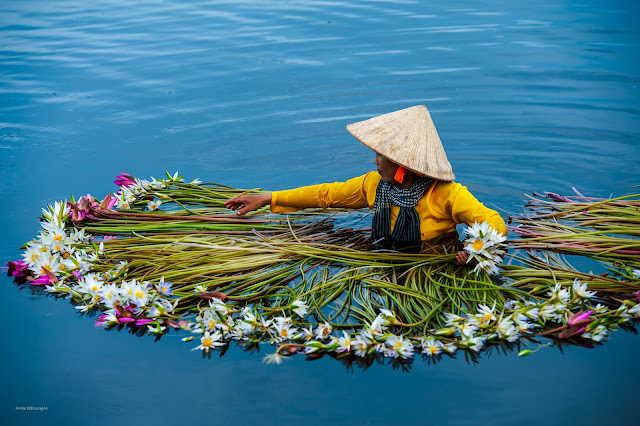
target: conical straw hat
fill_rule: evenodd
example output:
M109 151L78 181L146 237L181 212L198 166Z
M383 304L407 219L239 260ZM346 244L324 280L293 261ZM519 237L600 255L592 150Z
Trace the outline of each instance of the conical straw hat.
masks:
M451 181L455 178L434 124L425 105L418 105L348 125L347 130L357 139L376 152L387 158L393 162L419 174L426 175L444 181Z

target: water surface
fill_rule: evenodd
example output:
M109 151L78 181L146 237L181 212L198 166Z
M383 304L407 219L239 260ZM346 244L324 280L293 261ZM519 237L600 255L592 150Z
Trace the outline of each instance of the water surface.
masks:
M3 1L0 6L0 206L4 227L0 257L3 262L19 257L18 247L38 233L37 219L43 204L89 192L100 197L116 189L111 182L119 170L141 177L160 176L166 170L239 187L282 189L308 184L343 180L372 170L373 153L347 133L346 124L420 103L428 106L458 179L482 201L505 215L519 212L526 191L571 192L573 187L590 196L622 195L640 182L639 143L640 130L638 5L631 1L508 2L495 0L433 2L411 1L141 1L56 1ZM634 423L635 390L639 376L633 366L640 342L636 335L619 331L602 348L545 349L526 359L495 353L484 355L479 365L467 365L462 354L434 365L416 359L408 375L384 365L353 373L329 358L309 363L299 356L278 367L262 365L260 356L233 348L221 359L203 360L173 334L158 341L93 328L93 320L78 315L69 303L17 288L5 278L0 293L6 309L0 417L3 424L82 424L208 422L274 424L393 424L404 423L503 424ZM17 406L47 406L44 412L17 412Z

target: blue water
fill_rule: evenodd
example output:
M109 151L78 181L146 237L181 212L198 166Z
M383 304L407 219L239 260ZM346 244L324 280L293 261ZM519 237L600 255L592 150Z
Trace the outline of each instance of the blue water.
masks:
M261 1L4 1L0 3L0 212L3 222L0 261L18 259L19 247L37 234L40 208L47 203L89 192L101 198L116 188L111 182L120 170L144 178L178 170L186 176L247 188L284 189L306 184L347 179L372 170L373 153L349 135L345 128L348 123L417 104L428 105L457 177L476 197L506 215L519 212L526 191L550 191L569 194L572 186L590 196L623 195L640 182L639 7L635 1L447 1ZM370 424L569 424L636 424L637 356L640 339L632 333L616 331L606 345L596 348L547 348L525 358L495 353L485 354L477 365L467 365L462 354L433 365L417 359L408 374L384 365L351 372L331 358L307 363L300 355L279 366L262 364L262 354L248 354L233 346L223 358L204 360L173 333L159 341L94 328L92 319L80 316L67 301L20 289L5 277L0 288L5 323L1 359L0 424L196 424ZM21 406L47 407L46 411L16 411Z

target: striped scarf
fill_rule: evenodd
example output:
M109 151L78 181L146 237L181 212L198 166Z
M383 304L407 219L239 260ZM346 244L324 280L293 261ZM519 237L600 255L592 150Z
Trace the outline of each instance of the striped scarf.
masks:
M411 244L421 242L420 219L415 207L418 202L424 195L433 182L431 177L421 177L408 189L401 189L394 185L380 180L376 190L376 195L374 205L374 213L372 223L372 238L374 242L396 243ZM401 207L392 234L391 231L391 204Z

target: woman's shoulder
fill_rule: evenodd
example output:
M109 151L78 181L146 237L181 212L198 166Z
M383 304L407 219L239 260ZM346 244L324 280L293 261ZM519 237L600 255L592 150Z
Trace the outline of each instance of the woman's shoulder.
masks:
M431 189L433 195L443 196L447 196L456 195L459 191L465 187L458 183L453 181L444 181L436 180Z

